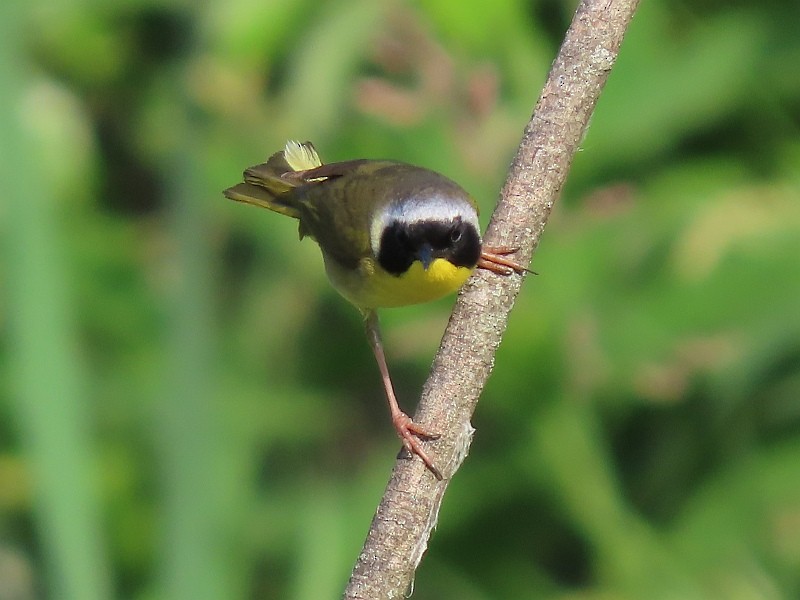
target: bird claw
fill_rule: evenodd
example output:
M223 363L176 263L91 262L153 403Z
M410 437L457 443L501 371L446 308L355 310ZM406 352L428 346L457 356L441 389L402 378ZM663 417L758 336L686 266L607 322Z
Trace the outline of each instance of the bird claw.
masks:
M393 423L397 433L408 452L419 457L437 480L442 480L443 476L423 448L420 439L434 440L439 438L441 434L433 433L414 423L410 417L402 412L393 417Z
M515 273L522 275L525 272L533 274L537 274L505 256L516 253L519 248L513 247L499 246L501 247L484 247L481 252L477 265L478 268L482 268L503 276L509 276Z

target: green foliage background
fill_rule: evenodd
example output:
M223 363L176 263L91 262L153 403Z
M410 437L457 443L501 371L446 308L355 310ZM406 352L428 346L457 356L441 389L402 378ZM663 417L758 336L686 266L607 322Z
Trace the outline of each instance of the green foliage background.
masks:
M313 139L325 160L385 156L435 168L464 184L489 212L575 5L571 1L210 0L206 2L66 0L35 3L7 0L0 4L0 235L2 242L0 328L0 599L322 599L341 594L399 447L387 417L377 373L355 312L328 286L313 242L298 243L294 222L222 199L220 191L290 138ZM527 279L474 423L477 433L470 457L452 484L416 582L416 599L764 599L800 597L800 40L800 3L785 1L647 0L641 7L533 264L540 276ZM412 409L446 321L450 300L383 313L389 360L403 405Z

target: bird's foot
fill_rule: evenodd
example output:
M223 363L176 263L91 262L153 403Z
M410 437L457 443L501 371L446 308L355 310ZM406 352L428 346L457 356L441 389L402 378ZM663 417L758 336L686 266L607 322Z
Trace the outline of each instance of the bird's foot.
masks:
M481 252L477 265L478 268L488 270L500 275L508 276L514 273L521 274L526 273L537 274L526 268L520 264L505 257L517 252L518 248L514 247L488 247L484 246Z
M426 430L422 427L414 423L410 417L402 412L400 412L392 418L397 434L401 439L404 446L411 454L419 457L437 480L442 480L443 476L423 448L420 439L434 440L439 438L440 434L432 433Z

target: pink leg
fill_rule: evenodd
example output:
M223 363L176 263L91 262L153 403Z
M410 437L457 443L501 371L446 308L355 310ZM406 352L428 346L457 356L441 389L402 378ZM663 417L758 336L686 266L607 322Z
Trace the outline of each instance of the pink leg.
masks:
M419 438L434 439L438 438L439 434L430 433L413 422L411 418L400 409L393 388L384 354L378 322L377 313L373 310L365 312L365 322L367 337L378 364L390 409L392 421L398 435L401 439L405 448L413 455L417 455L438 480L442 480L442 474L436 467L421 445Z

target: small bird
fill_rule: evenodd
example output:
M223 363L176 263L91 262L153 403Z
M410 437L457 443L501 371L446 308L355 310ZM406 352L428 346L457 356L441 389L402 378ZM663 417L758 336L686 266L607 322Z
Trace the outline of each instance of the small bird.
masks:
M328 278L337 291L360 310L364 318L367 337L379 367L394 426L406 449L419 457L437 479L442 480L441 473L422 446L420 439L435 439L440 436L416 424L398 405L386 363L376 309L431 301L458 290L477 267L505 276L530 271L506 257L517 249L483 247L479 232L478 211L475 201L456 183L434 171L396 161L363 159L323 164L312 144L288 141L283 150L272 155L267 162L245 169L243 182L224 190L224 197L271 210L298 220L300 238L312 237L321 249Z

